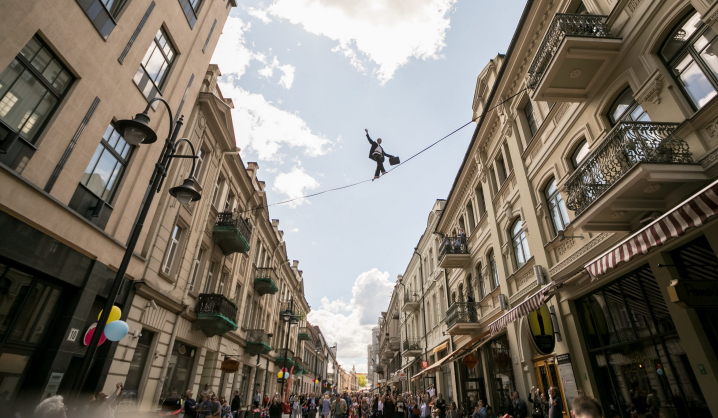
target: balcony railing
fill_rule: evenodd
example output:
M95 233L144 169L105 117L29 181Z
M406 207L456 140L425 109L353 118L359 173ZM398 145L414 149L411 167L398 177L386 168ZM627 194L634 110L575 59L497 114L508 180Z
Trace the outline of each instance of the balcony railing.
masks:
M606 24L607 16L590 15L582 14L556 14L553 19L528 71L529 78L528 85L529 89L534 89L540 82L547 69L548 69L562 42L566 36L605 38L610 37L610 27Z
M276 286L277 280L276 274L274 268L256 268L255 275L254 283L254 287L260 296L267 294L274 294L278 292L278 287Z
M309 330L308 327L300 327L298 330L298 339L299 341L306 340L311 340L311 335Z
M421 340L420 338L408 338L404 340L403 346L403 350L406 351L422 351L422 347Z
M285 350L284 348L274 349L277 354L275 360L275 364L281 368L285 367L285 359L286 361L286 367L289 368L295 366L294 357L295 357L294 352L290 349Z
M449 237L445 237L441 245L439 253L439 259L443 258L446 254L469 254L466 236L451 236Z
M373 368L376 373L383 374L385 370L385 368L383 364L375 364L373 367Z
M251 329L247 331L245 352L253 356L261 354L269 354L273 348L270 345L270 341L266 331L263 329Z
M222 250L225 255L229 255L233 253L246 253L250 251L251 228L248 223L235 212L223 212L218 214L218 217L214 227L213 236L213 240Z
M212 337L216 335L222 335L227 332L237 330L237 306L223 295L219 294L199 294L195 310L197 317L195 323L196 329L201 329L208 337Z
M481 307L479 303L475 302L456 302L451 305L447 311L446 320L447 328L450 328L457 323L473 323L478 322L478 320L481 316Z
M672 134L678 124L671 123L634 122L621 122L614 127L598 147L588 155L566 182L567 197L566 206L578 216L583 212L632 168L641 163L654 163L665 164L676 163L689 164L693 163L688 143Z

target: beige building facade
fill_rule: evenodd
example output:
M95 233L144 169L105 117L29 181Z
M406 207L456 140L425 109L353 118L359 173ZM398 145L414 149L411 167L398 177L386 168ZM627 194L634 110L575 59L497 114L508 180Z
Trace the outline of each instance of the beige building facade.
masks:
M481 398L498 413L511 412L510 395L515 390L526 400L530 387L558 387L565 417L579 391L598 398L608 417L627 417L648 412L647 402L665 417L698 417L718 414L716 364L716 317L715 280L718 197L716 191L718 138L713 124L718 114L717 89L712 53L717 5L708 1L528 1L507 53L494 57L477 77L472 113L477 123L469 148L433 230L427 230L431 244L411 260L424 269L433 262L446 278L448 295L443 321L450 350L432 359L430 343L417 347L416 357L426 357L430 367L413 375L415 383L424 387L435 382L445 397L452 383L455 401L467 410ZM420 286L410 284L414 275L405 274L402 279L410 291L403 309L430 312L443 303L411 298ZM426 315L427 331L408 332L428 342L440 321ZM441 369L449 365L454 378L442 389ZM427 273L422 292L443 282Z

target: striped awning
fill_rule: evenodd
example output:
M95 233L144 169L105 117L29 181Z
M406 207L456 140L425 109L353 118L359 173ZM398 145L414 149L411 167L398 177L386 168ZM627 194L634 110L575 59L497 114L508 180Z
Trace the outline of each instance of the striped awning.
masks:
M673 209L642 229L590 262L585 266L591 275L593 281L621 262L626 262L639 255L648 253L651 248L664 244L667 240L681 236L690 228L701 226L718 213L718 181L716 181L680 204Z
M488 325L492 336L500 332L508 326L508 324L538 309L545 301L550 290L551 290L557 285L552 282L541 289L510 310L505 314Z

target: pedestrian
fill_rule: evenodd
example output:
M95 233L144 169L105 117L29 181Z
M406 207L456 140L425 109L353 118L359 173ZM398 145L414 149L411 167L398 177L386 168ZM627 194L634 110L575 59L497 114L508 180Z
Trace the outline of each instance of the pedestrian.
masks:
M477 408L476 413L478 413L478 418L487 418L488 416L488 410L486 406L484 404L483 400L479 400L477 403Z
M255 409L260 407L259 406L259 405L262 399L260 392L257 390L255 390L255 393L253 399L253 405Z
M221 417L222 407L221 403L219 401L217 396L213 393L211 398L210 411L210 417L213 418L219 418Z
M124 388L122 383L117 383L115 392L98 408L97 412L96 417L101 418L114 418L116 409L122 399L124 395ZM180 410L182 406L181 400L177 397L178 402L176 410ZM172 394L176 396L175 392Z
M275 395L269 404L269 418L281 418L282 416L282 405L277 396Z
M197 413L197 418L205 418L211 416L211 401L208 394L203 394L205 395L201 395L201 400L196 409Z
M230 406L232 413L232 417L236 418L238 412L241 408L241 398L238 390L235 390L231 401Z
M528 418L528 409L525 401L520 398L518 391L514 390L512 394L512 399L511 403L513 408L513 414L514 418Z
M545 395L540 393L540 390L532 386L530 391L528 400L533 404L532 415L531 413L532 418L548 418L548 404L546 400Z
M396 418L407 418L407 406L402 395L397 396L396 407Z
M66 411L66 407L63 401L63 397L59 395L52 396L45 399L36 406L34 413L34 418L67 418Z
M370 407L368 401L366 397L363 397L361 403L361 418L370 418L371 412Z
M449 407L446 414L446 418L458 418L458 414L456 408L456 403L452 402L452 403Z
M382 400L383 408L383 414L385 418L395 418L396 410L396 401L390 389L387 390Z
M648 395L646 399L646 403L649 410L654 416L654 417L658 417L660 412L660 400L656 389L652 389Z
M341 396L337 393L334 401L331 406L332 414L334 418L343 418L347 412L347 405L345 400L341 398Z
M563 402L560 396L559 392L557 388L553 386L549 388L549 418L562 418L563 408Z
M439 411L439 417L444 418L446 414L446 403L444 399L443 398L443 394L439 393L438 395L438 399L436 400L435 405L437 407Z
M371 139L368 133L368 129L365 129L367 139L371 145L369 156L370 159L374 160L377 164L374 179L378 179L380 174L386 174L383 164L386 155L392 158L397 158L389 154L384 151L381 145L383 139L378 138L376 142Z
M191 390L187 390L185 394L186 398L183 405L184 413L184 418L197 418L197 402L193 397L193 393Z
M580 395L573 399L570 417L573 418L603 418L603 413L602 408L599 402L594 398L584 395ZM657 414L654 418L658 418Z
M290 399L290 402L292 406L292 413L291 417L294 418L299 418L301 414L301 408L300 401L299 397L292 395Z
M496 417L491 406L487 405L485 411L486 409L486 417L489 418L494 418Z
M221 410L221 414L222 418L233 418L233 416L231 408L226 399L223 399L222 402Z
M422 418L426 418L430 416L431 414L431 408L429 404L429 398L427 395L423 395L422 403L420 407L420 417Z

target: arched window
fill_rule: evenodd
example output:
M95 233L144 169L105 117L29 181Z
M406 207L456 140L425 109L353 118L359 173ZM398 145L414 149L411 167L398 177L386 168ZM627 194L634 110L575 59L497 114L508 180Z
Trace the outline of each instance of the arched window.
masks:
M718 84L718 43L716 36L712 29L701 21L698 13L694 11L677 25L666 40L660 51L660 55L683 90L687 95L696 110L701 108L716 95Z
M483 268L481 263L479 263L476 267L477 274L479 287L480 296L479 294L480 299L483 299L486 295L487 293L486 284L483 276L482 269Z
M497 268L495 259L494 252L495 251L491 250L488 257L489 259L490 267L489 265L492 284L492 290L496 289L500 284L499 280L499 276Z
M563 231L570 222L565 204L559 191L556 186L555 178L552 178L544 191L545 196L548 206L553 227L554 227L554 234L558 234L558 231Z
M576 169L589 153L589 149L588 144L584 137L575 148L571 156L571 162L574 169Z
M459 284L458 289L458 297L460 302L464 302L465 301L464 294L464 289L463 284Z
M511 236L516 266L518 268L522 267L530 257L529 247L521 224L521 220L519 217L514 223L511 229Z
M650 121L649 117L640 104L637 103L633 95L632 89L629 87L622 92L610 107L608 113L608 117L612 125L614 125L621 121Z

